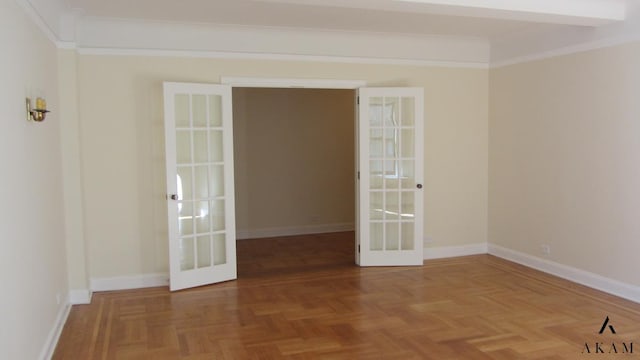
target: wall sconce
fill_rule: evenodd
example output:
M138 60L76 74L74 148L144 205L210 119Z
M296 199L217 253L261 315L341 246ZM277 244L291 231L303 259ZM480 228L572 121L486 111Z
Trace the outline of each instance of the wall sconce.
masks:
M32 108L31 103L31 99L26 97L26 101L27 119L28 121L32 120L37 122L41 122L45 120L46 114L51 111L46 109L46 102L43 98L37 97L35 103L35 107Z

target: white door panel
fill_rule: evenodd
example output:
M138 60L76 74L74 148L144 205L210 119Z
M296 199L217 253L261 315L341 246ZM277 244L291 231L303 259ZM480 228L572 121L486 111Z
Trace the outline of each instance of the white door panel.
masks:
M170 289L175 290L234 279L238 276L236 268L233 151L231 87L220 85L164 82L166 163L169 225Z
M358 122L358 160L359 172L358 193L358 263L362 266L382 266L423 265L423 195L422 191L423 177L423 88L359 88Z

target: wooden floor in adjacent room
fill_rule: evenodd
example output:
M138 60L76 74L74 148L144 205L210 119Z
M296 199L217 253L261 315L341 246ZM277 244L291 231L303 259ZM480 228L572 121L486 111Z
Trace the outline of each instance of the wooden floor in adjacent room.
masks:
M162 288L95 293L91 305L73 306L53 359L373 359L550 359L629 358L629 354L621 354L634 341L632 359L640 353L640 305L593 290L487 255L428 261L421 267L361 268L354 265L353 233L341 233L238 241L238 280L174 293ZM599 333L607 316L609 320L603 334Z

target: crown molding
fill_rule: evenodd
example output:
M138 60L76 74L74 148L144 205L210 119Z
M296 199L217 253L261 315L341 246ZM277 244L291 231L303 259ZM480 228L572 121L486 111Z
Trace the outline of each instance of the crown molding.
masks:
M443 61L420 60L362 57L321 56L309 55L298 55L267 53L251 53L229 52L205 51L173 50L135 49L109 48L90 48L76 47L72 42L67 49L76 49L79 55L116 56L137 56L160 57L199 58L240 60L294 61L307 62L337 63L383 65L415 66L424 67L443 67L454 68L489 69L489 64L485 62L465 62Z
M595 28L575 27L561 27L553 31L521 33L495 41L491 45L491 55L490 68L496 68L521 63L613 46L640 40L640 5L628 9L627 19L623 22Z
M632 36L627 36L619 38L615 38L605 39L597 41L570 46L539 53L511 58L506 60L491 63L489 68L494 69L524 63L547 59L567 55L593 50L620 45L633 42L640 41L640 33Z
M78 48L76 43L75 42L63 41L56 41L56 45L58 49L67 50L75 50Z
M15 0L16 3L22 8L25 13L51 42L55 44L59 41L59 38L56 29L50 25L52 21L51 19L44 20L46 19L44 17L29 0Z
M329 31L313 29L294 29L288 28L236 26L105 18L85 17L79 21L76 41L80 49L117 49L158 53L167 52L186 54L190 56L214 57L232 54L232 57L253 57L257 54L264 58L289 59L303 59L354 62L398 63L420 65L444 64L444 66L488 66L490 46L487 40L476 38L429 36L343 31Z

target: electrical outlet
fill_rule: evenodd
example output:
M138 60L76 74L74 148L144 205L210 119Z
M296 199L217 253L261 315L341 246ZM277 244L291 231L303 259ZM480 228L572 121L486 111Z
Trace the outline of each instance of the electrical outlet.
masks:
M542 245L541 246L541 251L543 255L550 255L551 251L550 245L544 244Z
M433 238L429 236L424 236L423 241L423 242L425 245L428 244L433 243Z

